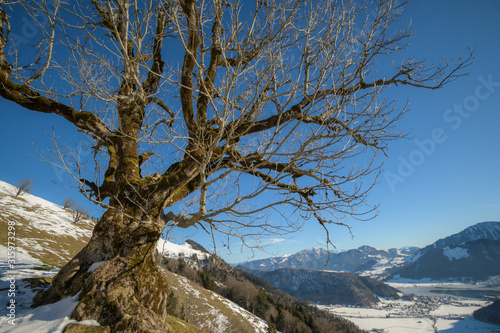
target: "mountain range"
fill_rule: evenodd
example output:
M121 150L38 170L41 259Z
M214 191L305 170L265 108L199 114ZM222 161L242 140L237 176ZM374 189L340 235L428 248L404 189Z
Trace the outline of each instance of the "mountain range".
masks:
M415 247L409 247L401 249L395 249L383 250L368 246L361 246L360 248L337 252L329 251L319 248L314 248L303 250L291 255L276 257L244 262L237 264L249 269L254 270L270 271L283 268L305 269L312 270L325 270L347 272L376 277L383 275L386 270L404 264L406 258L413 255L420 249Z
M303 250L294 254L244 262L238 265L252 270L269 271L287 268L292 269L323 270L354 273L359 275L372 277L380 280L399 279L403 278L416 280L424 278L438 280L484 280L491 276L500 275L500 222L483 222L471 226L458 233L439 240L423 248L409 247L398 249L381 250L368 246L362 246L357 249L336 252L315 248Z

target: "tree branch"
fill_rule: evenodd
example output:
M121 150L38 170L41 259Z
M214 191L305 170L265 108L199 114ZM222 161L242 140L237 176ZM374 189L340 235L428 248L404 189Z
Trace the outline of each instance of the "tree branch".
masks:
M86 111L77 111L71 107L52 99L43 96L28 86L16 84L10 80L9 74L2 69L0 72L0 96L17 104L27 109L38 112L55 114L61 116L75 125L80 130L89 134L99 140L110 142L113 134L101 120L97 116L90 112Z
M472 50L465 60L460 59L458 64L448 73L442 76L438 82L434 84L427 84L427 82L436 79L444 70L441 65L430 74L424 77L414 78L412 75L420 69L421 70L422 63L410 64L402 66L397 73L389 79L377 79L370 83L361 81L352 86L319 90L312 94L304 96L301 101L292 106L287 111L273 115L265 119L252 122L241 122L241 120L237 120L225 127L232 130L231 136L238 137L268 130L293 120L297 120L306 123L314 123L320 125L329 125L334 124L339 125L351 134L358 141L366 145L374 145L374 142L368 142L358 135L343 122L336 117L325 119L319 116L314 117L308 116L304 110L305 109L330 96L343 97L351 95L362 90L377 89L394 84L399 84L428 89L432 90L441 88L446 84L455 79L466 74L459 72L471 65L473 57ZM231 135L227 133L223 138L227 138Z
M198 32L198 14L196 8L196 0L180 0L180 3L187 20L188 36L187 44L185 46L185 52L181 75L181 82L180 95L182 108L185 122L191 137L195 136L197 131L197 127L194 114L193 97L193 70L195 66L197 49L200 43Z
M163 42L165 37L168 21L167 14L168 8L166 2L163 6L158 9L156 31L154 38L153 47L153 62L147 76L147 79L143 82L142 86L146 93L146 94L150 95L157 91L163 71L164 61L162 60L161 51L163 47Z
M207 111L209 100L211 99L214 88L214 83L221 56L220 42L222 27L221 23L223 14L220 2L214 2L214 9L215 15L212 30L212 44L210 52L210 62L203 82L201 83L199 96L197 104L197 118L199 126L203 126L207 121Z

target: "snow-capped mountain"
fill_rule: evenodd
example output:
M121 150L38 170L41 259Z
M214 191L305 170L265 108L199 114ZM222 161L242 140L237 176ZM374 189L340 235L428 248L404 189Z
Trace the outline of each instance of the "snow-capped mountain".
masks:
M303 250L294 254L249 261L237 264L253 270L269 271L282 268L313 269L318 270L325 269L329 256L332 252L319 248L313 248L309 249Z
M395 271L394 280L401 279L412 279L417 280L426 278L436 280L462 280L485 281L491 276L500 275L500 240L482 239L463 243L457 245L451 245L444 248L435 248L431 249L405 267Z
M482 222L469 227L458 233L442 239L422 249L415 247L408 247L397 249L382 250L367 246L362 246L357 249L337 252L330 252L324 249L314 248L308 249L289 255L245 262L238 264L252 270L270 271L284 268L348 272L379 279L386 279L393 276L397 276L413 279L430 278L443 280L460 280L464 278L471 278L477 280L487 279L488 275L500 275L500 261L498 243L500 239L500 222Z
M380 250L369 246L362 246L357 249L335 252L317 248L306 249L290 255L245 262L238 264L249 269L256 270L269 271L284 268L349 272L372 277L381 277L390 269L404 264L407 257L413 255L420 248L410 247L399 249Z
M472 241L448 246L441 248L432 248L404 267L394 272L393 280L397 280L401 278L417 280L427 278L435 280L462 280L485 281L491 276L495 276L500 275L500 240L482 239Z
M432 244L423 248L413 256L408 258L411 261L416 261L423 255L433 249L443 249L447 247L477 240L483 239L496 240L500 240L500 222L488 221L490 222L484 222L478 223L467 228L460 232L438 240Z
M434 243L420 250L414 255L407 258L407 265L392 270L391 275L393 280L404 279L419 279L428 278L436 280L469 280L482 281L486 280L491 276L500 275L500 222L483 222L471 226L456 234L440 239Z

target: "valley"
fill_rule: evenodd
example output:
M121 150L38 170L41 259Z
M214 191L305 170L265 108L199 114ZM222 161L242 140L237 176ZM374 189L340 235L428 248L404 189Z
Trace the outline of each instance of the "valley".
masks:
M500 327L475 320L472 316L473 312L491 303L488 298L500 295L500 289L476 284L450 283L415 283L388 283L402 292L406 295L399 300L381 299L380 303L368 308L333 305L316 305L321 309L346 318L353 322L361 328L370 332L398 333L402 332L415 333L441 332L456 333L489 333L500 332Z

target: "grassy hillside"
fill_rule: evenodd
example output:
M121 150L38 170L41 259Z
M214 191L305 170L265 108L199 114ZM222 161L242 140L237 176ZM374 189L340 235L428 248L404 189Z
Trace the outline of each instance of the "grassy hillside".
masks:
M48 265L62 266L78 253L87 243L90 238L95 222L89 218L85 218L77 223L73 223L73 211L27 193L15 198L16 187L0 181L0 232L1 236L0 241L1 245L7 246L8 224L15 221L15 235L8 234L15 237L16 247Z

